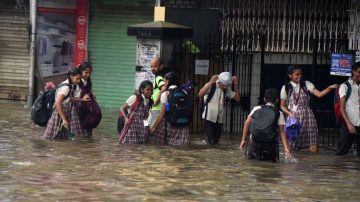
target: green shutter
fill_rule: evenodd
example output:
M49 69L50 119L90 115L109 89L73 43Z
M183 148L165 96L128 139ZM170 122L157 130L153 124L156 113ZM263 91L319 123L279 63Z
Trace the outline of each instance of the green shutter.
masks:
M117 0L90 0L89 25L89 32L88 43L89 61L93 64L94 71L92 75L93 89L99 103L102 107L117 108L132 94L134 93L135 79L136 42L136 37L131 36L127 36L127 26L130 25L153 21L153 11L154 1L146 0L125 0L121 1Z

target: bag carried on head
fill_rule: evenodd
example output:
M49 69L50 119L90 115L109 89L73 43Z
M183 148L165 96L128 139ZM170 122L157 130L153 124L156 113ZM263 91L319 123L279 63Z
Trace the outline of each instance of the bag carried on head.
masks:
M121 109L118 114L117 127L118 134L119 132L120 134L125 125L125 116L121 111ZM132 106L130 110L130 113L129 114L137 109L141 102L141 97L137 95L136 98L135 102Z
M300 134L301 132L301 125L299 121L294 117L291 117L286 121L285 126L285 131L287 139L288 140L293 142L294 141L295 141Z
M275 141L278 135L278 121L280 114L281 113L277 110L273 106L263 105L260 109L256 110L251 117L253 118L253 120L251 124L251 130L250 130L252 137L254 141L262 142Z
M86 102L82 102L79 112L79 118L81 127L87 129L97 128L102 118L102 115L101 110L97 102L94 100L92 95L90 95L91 100Z
M166 104L166 112L165 116L167 121L173 126L185 126L189 125L192 121L193 107L192 100L191 100L189 95L184 92L182 88L177 87L177 88L169 90L168 101Z
M334 96L334 107L335 119L337 123L339 123L344 120L342 115L341 113L340 100L339 89L338 87L335 91ZM342 84L345 84L347 87L346 96L346 101L347 101L351 94L352 90L352 88L349 82L347 81Z
M34 123L40 126L45 127L53 112L54 108L53 106L55 102L55 98L56 90L61 87L63 86L67 86L70 88L69 92L64 98L65 101L70 95L71 87L68 83L62 83L56 88L50 90L46 92L41 92L33 104L31 110L31 117Z

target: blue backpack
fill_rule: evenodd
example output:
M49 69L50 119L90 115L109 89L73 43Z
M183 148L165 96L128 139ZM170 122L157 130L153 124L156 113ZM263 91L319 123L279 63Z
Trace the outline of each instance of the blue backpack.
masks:
M291 141L295 141L300 134L301 132L301 125L299 121L294 117L290 117L286 122L285 126L285 130L287 139Z
M177 88L169 90L168 101L166 104L166 112L165 116L167 121L173 126L184 126L188 125L192 122L193 108L192 102L190 97L189 95L185 93L183 89L179 87L177 87Z

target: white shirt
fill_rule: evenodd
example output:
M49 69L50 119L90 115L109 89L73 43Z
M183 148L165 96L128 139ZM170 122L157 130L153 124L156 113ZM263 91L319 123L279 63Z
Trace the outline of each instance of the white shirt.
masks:
M62 104L67 104L71 101L70 100L71 95L70 97L71 90L67 85L63 85L65 86L62 86L56 90L55 97L55 98L60 95L63 95L65 98L68 94L69 95L67 99L63 100ZM60 84L60 85L64 83L65 83L69 84L68 80L65 80L65 81Z
M125 103L129 106L128 111L129 114L131 109L131 108L136 101L137 95L133 95L131 96L127 99ZM145 98L143 94L140 95L142 96L144 105L147 105L149 101L149 99Z
M217 83L216 84L216 89L212 98L206 106L202 115L202 118L205 119L206 109L207 113L206 120L210 121L214 123L222 123L224 122L224 118L225 108L224 110L225 104L224 91L219 87ZM227 97L230 99L234 99L235 93L230 87L227 87L225 95ZM205 96L204 97L205 102L211 89L210 87L209 89Z
M279 110L280 113L278 121L278 125L285 125L285 119L283 113L280 111ZM253 115L255 111L259 110L261 107L262 106L255 106L248 116L252 116ZM271 106L275 107L274 106L274 105L270 103L266 103L266 105Z
M345 110L350 121L354 126L360 126L360 116L359 103L359 85L354 82L350 77L349 80L348 80L350 84L352 89L350 97L348 99L345 104ZM339 90L339 97L341 98L345 96L346 96L347 89L348 89L346 84L341 84Z
M315 88L314 84L309 81L305 81L305 83L306 87L309 92L313 93L314 88ZM287 94L285 89L285 85L283 85L281 89L280 96L281 99L286 100L287 100ZM290 82L293 87L295 93L299 93L300 89L300 83L295 83L291 81Z

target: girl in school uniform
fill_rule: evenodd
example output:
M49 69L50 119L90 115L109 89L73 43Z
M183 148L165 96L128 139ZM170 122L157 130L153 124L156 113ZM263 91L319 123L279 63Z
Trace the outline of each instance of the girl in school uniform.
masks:
M310 93L317 97L321 98L337 87L337 84L331 85L322 91L317 90L314 85L309 81L302 81L302 69L298 66L292 65L288 67L288 72L287 77L291 80L282 86L280 95L281 99L281 110L289 117L295 116L295 117L300 123L302 127L301 133L299 137L294 142L290 143L293 150L305 148L309 148L311 152L316 153L317 151L317 141L318 129L316 121L314 114L309 105Z
M43 135L44 138L53 139L67 139L67 132L64 130L60 130L61 126L70 130L76 136L82 136L83 131L81 128L78 115L76 110L73 104L70 100L74 96L74 92L81 79L81 73L78 68L73 68L68 74L68 79L63 82L59 85L60 87L56 90L55 97L55 109L51 117L48 122L47 126ZM90 99L88 96L84 96L80 101L86 101Z
M119 144L127 143L128 144L143 144L147 143L149 132L149 128L147 123L147 119L149 114L149 110L153 103L151 97L153 90L153 86L151 82L146 80L140 84L138 94L130 96L120 110L125 116L125 125L120 134L119 135ZM132 108L135 103L137 105L135 109Z
M81 113L86 111L86 103L82 102L82 98L86 96L89 96L92 101L92 102L96 102L95 100L95 95L93 94L92 87L92 83L90 77L92 73L93 69L90 63L86 62L82 62L78 67L78 68L81 73L81 79L77 89L75 93L74 98L71 99L72 102L76 103L77 113L78 111L79 116L81 116ZM82 128L82 133L84 137L88 137L92 136L92 128ZM81 126L82 125L89 125L87 124L83 124L82 120L80 119ZM96 103L96 107L98 107L97 103Z
M150 133L152 134L152 137L149 143L156 144L183 145L189 145L189 127L187 126L175 127L170 124L166 122L165 115L165 106L168 101L169 90L177 88L179 86L179 82L177 76L174 72L170 72L165 75L164 80L165 78L166 91L162 92L160 100L161 104L161 109L160 113L155 121L153 125L150 129Z

